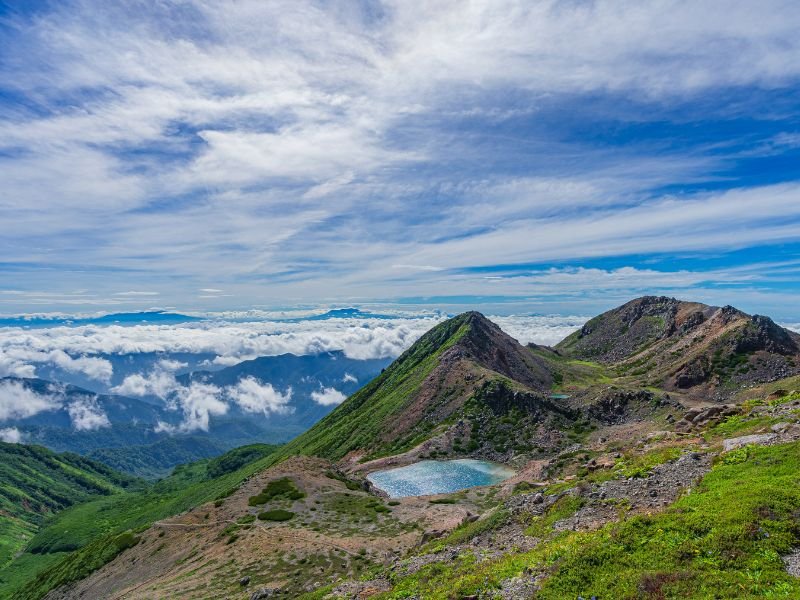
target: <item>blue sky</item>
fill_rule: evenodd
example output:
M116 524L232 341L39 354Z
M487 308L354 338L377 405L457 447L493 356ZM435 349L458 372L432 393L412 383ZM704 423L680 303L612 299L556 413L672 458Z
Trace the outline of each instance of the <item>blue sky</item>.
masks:
M590 314L644 293L662 293L766 313L785 320L800 319L796 299L800 280L800 6L795 2L630 1L454 2L334 2L261 1L95 2L0 1L0 313L142 309L168 306L186 310L359 304L438 307L452 312L468 306L499 313Z

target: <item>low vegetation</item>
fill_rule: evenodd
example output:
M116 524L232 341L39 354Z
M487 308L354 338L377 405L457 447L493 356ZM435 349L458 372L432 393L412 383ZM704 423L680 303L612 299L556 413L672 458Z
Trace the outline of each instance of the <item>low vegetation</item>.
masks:
M262 492L248 499L249 506L256 506L265 504L273 500L279 499L293 501L303 498L305 495L295 484L292 480L287 477L283 477L269 482Z
M272 509L274 510L265 511L258 514L258 519L264 521L274 521L278 522L287 521L293 518L296 515L293 512L281 509Z
M0 568L4 567L39 529L47 518L60 511L95 498L105 497L144 487L144 482L133 477L120 473L101 463L70 453L58 454L39 446L0 443ZM1 585L6 575L0 575Z
M393 591L377 598L406 598L416 596L433 599L464 597L500 587L503 581L526 572L544 575L536 597L544 600L583 597L630 599L639 598L800 598L800 580L788 575L781 559L800 539L800 525L796 519L800 508L800 442L771 447L750 447L718 462L698 487L660 514L631 517L592 532L550 532L550 539L529 552L507 554L498 559L478 562L466 555L454 562L428 565L411 576L395 578ZM575 512L576 500L562 500L532 525L538 533L547 533L556 518Z
M194 436L169 437L149 445L132 445L94 450L90 452L88 456L112 467L117 470L150 480L154 480L168 476L175 466L217 456L224 452L224 448L214 441L205 438Z
M170 477L148 486L137 480L117 473L120 486L125 483L128 489L89 479L93 488L104 490L105 495L73 506L54 515L29 541L24 553L5 569L0 580L0 597L12 597L22 599L39 599L56 586L81 579L113 558L128 544L135 539L135 532L143 530L154 522L228 495L244 480L258 470L258 462L245 464L239 468L210 479L208 477L208 461L200 461L176 468ZM239 461L226 461L223 456L219 462L234 467ZM115 473L101 465L100 469ZM131 538L125 532L133 532ZM17 448L32 448L26 445ZM79 480L83 480L70 471Z

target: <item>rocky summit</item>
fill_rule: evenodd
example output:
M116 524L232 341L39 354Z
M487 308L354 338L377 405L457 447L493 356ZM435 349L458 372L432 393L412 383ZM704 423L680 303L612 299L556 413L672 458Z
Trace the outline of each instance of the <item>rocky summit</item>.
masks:
M683 391L699 397L723 398L734 394L744 386L771 382L800 373L800 335L776 325L769 317L757 315L751 316L730 306L716 307L664 297L642 297L596 317L556 346L557 350L567 356L597 361L610 366L620 375L670 390Z

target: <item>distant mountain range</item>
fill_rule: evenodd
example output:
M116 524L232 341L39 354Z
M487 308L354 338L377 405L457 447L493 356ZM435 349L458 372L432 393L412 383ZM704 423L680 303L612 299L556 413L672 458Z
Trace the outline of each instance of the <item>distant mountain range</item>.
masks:
M0 317L0 327L30 327L34 328L64 325L70 326L93 325L117 325L128 326L148 324L173 325L203 321L217 318L213 313L206 316L189 315L164 311L155 310L124 313L114 313L95 316L43 315L21 315ZM269 320L290 322L361 318L366 319L396 319L398 315L375 313L351 307L350 308L332 309L323 313L300 317L274 317ZM263 317L252 316L229 319L234 321L245 320L263 320Z
M73 326L86 325L123 325L158 324L169 325L203 320L203 317L197 317L163 311L143 311L128 313L115 313L91 317L47 316L41 316L37 315L27 316L0 317L0 327L51 327L59 325L69 325Z
M251 378L286 394L290 388L289 412L272 414L248 413L233 402L226 415L212 418L208 431L195 431L184 434L168 433L159 423L178 428L183 417L181 411L171 410L164 401L152 396L137 398L112 394L96 394L82 387L39 379L2 378L0 384L17 384L44 398L55 398L52 408L24 418L13 418L0 422L0 427L16 427L26 442L40 444L57 451L71 451L98 457L123 470L145 477L161 476L178 464L215 455L237 446L268 440L277 443L284 442L301 433L333 409L336 404L378 374L390 361L386 359L360 360L347 358L342 351L305 356L285 355L259 358L215 371L196 371L176 377L179 384L202 382L225 388L236 385L243 378ZM88 406L93 413L106 416L107 424L80 429L75 426L75 406ZM144 364L156 362L159 355L135 356L133 363L123 356L119 362L127 366L130 372L138 372Z

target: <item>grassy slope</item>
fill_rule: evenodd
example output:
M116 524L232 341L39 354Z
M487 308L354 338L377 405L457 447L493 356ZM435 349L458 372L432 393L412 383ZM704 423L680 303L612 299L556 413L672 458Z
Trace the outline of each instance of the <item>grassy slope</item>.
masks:
M0 568L4 567L38 529L49 515L69 507L99 496L108 496L142 484L139 480L115 471L106 465L70 453L58 454L39 446L0 443Z
M549 540L528 553L511 553L500 558L477 563L468 552L449 564L434 564L395 582L395 589L380 598L407 598L415 595L431 599L462 597L490 587L499 587L501 581L526 571L548 573L536 598L547 599L586 597L629 599L638 598L800 598L800 581L786 574L780 555L787 553L800 537L797 515L800 510L800 442L773 447L747 448L726 455L691 493L683 497L662 514L629 518L591 533L554 533Z
M139 477L153 480L168 476L175 466L220 455L225 451L217 442L200 437L181 437L177 438L167 438L150 445L135 445L95 450L89 453L89 457L104 463L119 471L132 474Z
M348 399L334 411L319 422L308 431L289 443L276 455L276 459L298 454L316 455L335 460L341 458L351 450L362 448L377 450L376 443L390 422L390 417L400 411L414 396L425 379L438 364L439 357L455 344L470 330L464 319L458 317L440 324L426 334L380 375Z
M553 391L566 393L595 384L608 383L613 382L612 374L607 366L594 362L567 357L546 349L537 347L531 347L530 351L546 364L554 374L555 381Z
M39 598L55 587L84 577L110 560L127 545L136 542L135 533L152 523L221 497L231 492L245 479L259 470L258 461L249 462L275 450L275 446L256 445L234 450L218 458L194 463L177 468L172 476L142 490L100 498L74 506L57 514L33 538L28 545L26 552L0 573L0 598ZM217 474L212 478L208 478L208 473Z

